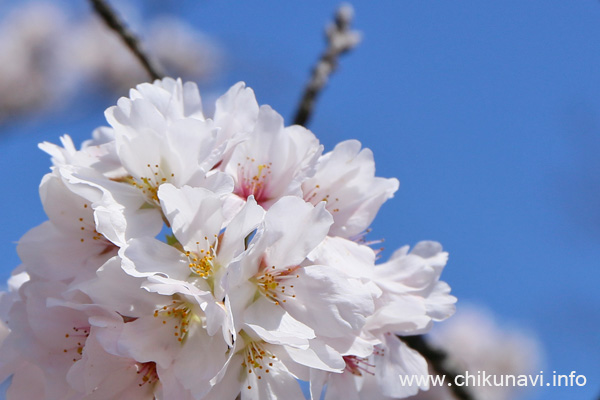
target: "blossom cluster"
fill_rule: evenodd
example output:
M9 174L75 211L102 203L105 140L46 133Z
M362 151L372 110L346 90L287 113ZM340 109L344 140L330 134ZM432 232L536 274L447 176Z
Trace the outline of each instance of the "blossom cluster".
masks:
M0 349L0 380L12 376L7 399L236 399L304 399L299 380L308 381L312 399L348 399L403 398L428 387L403 387L399 374L427 374L427 362L399 338L422 333L454 312L455 299L446 283L438 280L448 257L437 242L423 242L396 250L387 262L378 263L378 253L365 242L364 235L382 204L398 190L398 180L376 177L372 152L353 140L343 142L327 153L313 133L302 126L285 126L282 117L267 105L259 106L252 90L239 82L217 99L212 117L207 117L196 84L169 78L139 85L105 112L110 127L101 127L77 150L69 136L62 137L62 146L46 143L39 146L52 156L53 167L40 184L40 195L48 220L24 235L17 247L22 263L9 282L10 291L1 298L9 332Z

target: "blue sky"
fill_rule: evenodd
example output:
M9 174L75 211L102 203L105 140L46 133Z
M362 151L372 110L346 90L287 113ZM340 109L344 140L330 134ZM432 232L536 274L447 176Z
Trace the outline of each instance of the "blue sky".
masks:
M385 204L373 226L372 238L385 238L385 258L397 247L427 239L440 241L451 256L443 275L460 301L481 304L494 311L501 321L535 332L546 351L545 371L569 374L573 369L589 378L584 388L542 388L535 397L542 399L595 398L600 392L600 297L598 290L600 255L600 1L519 1L365 0L353 2L356 12L355 25L365 36L357 50L345 57L320 100L310 127L329 150L340 140L355 138L374 151L379 176L396 177L402 182L395 198ZM204 91L221 91L242 79L256 91L259 102L272 105L290 122L309 70L323 48L322 30L338 3L331 1L236 1L150 0L135 2L146 17L158 12L177 13L218 41L226 51L226 64L218 79ZM45 219L37 194L38 181L48 169L49 160L35 145L42 140L57 142L59 134L70 133L78 143L88 137L94 127L103 124L103 109L117 101L115 97L97 96L83 88L77 103L57 113L22 120L0 128L0 165L4 186L0 207L4 224L0 232L0 250L4 256L0 276L3 280L18 263L14 243L27 230ZM82 13L86 7L62 0Z

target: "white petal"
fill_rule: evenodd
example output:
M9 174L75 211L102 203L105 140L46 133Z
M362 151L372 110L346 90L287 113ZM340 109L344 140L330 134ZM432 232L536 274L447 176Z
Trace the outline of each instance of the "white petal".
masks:
M252 130L255 126L258 115L259 108L253 90L246 87L243 82L238 82L216 101L214 118L215 124L221 128L220 136L220 142L225 141L240 133L246 133Z
M365 328L372 334L377 335L387 332L394 332L406 334L419 334L429 329L432 323L431 319L427 314L425 303L422 299L416 296L406 296L396 298L392 301L381 306L377 309L376 313L368 318Z
M45 378L42 370L33 364L28 363L19 368L15 373L12 378L11 384L6 392L7 400L36 399L45 399Z
M138 384L141 378L137 372L136 361L132 359L113 355L106 352L98 342L93 333L87 339L82 359L75 363L68 373L67 380L74 388L87 395L86 399L118 398L125 390L134 389L138 394L127 398L140 399L152 395L151 385L142 388Z
M178 331L175 327L181 322L176 318L168 318L154 317L151 313L149 316L140 318L125 324L119 342L119 349L122 355L133 358L140 362L154 362L162 368L166 368L170 367L173 361L178 355L181 350L182 345L173 334Z
M285 303L285 307L293 317L313 328L317 335L324 335L330 337L340 337L348 335L354 335L353 332L362 328L368 315L373 312L374 306L371 291L360 282L324 266L311 266L302 268L297 271L299 277L293 281L296 298Z
M360 400L355 377L352 373L345 372L340 374L331 374L328 380L325 400L343 399L346 400Z
M310 392L310 400L320 400L323 389L326 383L329 376L328 372L316 369L310 369L310 378L309 382L310 384L309 388Z
M63 280L72 279L78 276L92 278L97 270L107 259L116 254L116 248L110 242L93 239L94 235L89 232L78 231L79 236L65 234L65 232L58 230L52 222L47 221L30 230L19 241L17 251L27 271L32 275L59 281Z
M289 346L285 346L284 349L288 356L295 362L301 365L326 371L335 372L340 372L346 365L341 355L328 346L323 344L317 340L314 340L308 349L302 349Z
M263 220L265 213L264 209L257 205L253 197L250 197L242 209L236 215L228 225L220 243L219 254L219 262L223 265L228 265L231 261L235 257L245 250L245 240L258 226Z
M194 188L187 186L177 188L170 184L164 184L159 187L158 195L164 212L170 223L176 237L186 249L198 249L208 250L207 237L212 243L221 230L224 220L222 212L222 201L218 195L204 188Z
M160 303L162 299L160 295L151 293L141 288L144 279L134 277L126 273L121 267L121 261L118 257L114 257L103 265L97 272L97 278L80 284L76 288L87 294L95 303L105 305L125 316L132 317L137 317L152 312L156 304Z
M265 298L261 296L244 312L244 319L247 325L254 330L257 335L267 342L274 344L284 344L299 347L308 348L308 340L315 337L313 330L307 326L294 319L281 307L272 303Z
M246 387L242 387L241 396L241 400L278 400L276 399L304 400L305 398L296 379L285 367L281 362L276 361L270 369L270 373L248 373L246 379ZM257 379L260 375L261 379Z
M169 278L184 281L190 274L187 258L180 251L171 246L152 238L142 238L131 240L126 247L119 252L123 260L123 269L129 274L136 277L145 277L160 274Z
M117 245L124 245L129 238L144 236L155 237L160 231L163 224L160 213L156 210L141 207L146 203L146 199L139 190L128 184L112 181L92 170L65 166L60 169L61 176L69 185L70 190L89 201L93 210L97 231Z
M182 351L173 364L173 373L186 389L190 390L196 398L200 398L211 389L210 380L217 375L227 360L226 355L228 348L227 344L218 336L210 336L196 323L190 330L187 338L182 348Z
M428 376L428 371L427 362L419 353L409 347L394 335L390 334L386 336L386 346L384 356L376 358L376 377L383 394L390 397L401 398L416 394L419 389L426 390L430 387L427 379L424 385L403 386L398 376L400 375L411 376Z
M441 321L453 315L456 310L455 304L457 300L454 296L450 295L450 286L444 282L437 282L434 288L427 298L426 303L427 313L434 321Z
M333 237L327 236L315 250L309 254L308 258L315 264L326 265L341 271L354 278L361 278L372 279L375 265L375 253L370 247L339 237Z
M273 265L279 269L300 264L304 259L326 236L332 221L332 217L324 208L322 203L315 207L299 198L289 196L281 199L270 208L265 217L265 229L264 240L273 240L269 238L277 238L269 248L266 255L266 261L269 266Z
M244 361L242 354L236 354L231 358L226 370L224 372L224 376L213 386L211 390L202 400L216 400L235 399L242 388L244 372L242 368L242 364Z

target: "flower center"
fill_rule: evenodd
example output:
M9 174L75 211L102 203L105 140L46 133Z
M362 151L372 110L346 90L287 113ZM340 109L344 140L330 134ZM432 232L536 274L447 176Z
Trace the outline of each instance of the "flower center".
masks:
M304 193L304 200L313 204L316 205L324 200L327 204L326 205L327 210L333 213L339 212L339 208L335 204L339 202L339 198L331 199L329 194L322 194L320 185L316 184L312 189L308 190Z
M128 183L137 188L145 195L147 201L150 205L160 207L160 202L157 194L160 185L169 181L175 176L174 173L169 172L166 167L156 164L155 165L147 164L148 176L133 177L132 175L116 180L118 181Z
M90 327L89 326L85 327L72 327L72 331L65 334L65 338L68 343L63 350L64 354L68 354L72 357L72 361L75 362L81 359L84 346L85 346L85 342L90 332Z
M178 320L174 326L174 335L179 342L183 342L188 335L190 323L197 318L192 311L192 306L188 303L178 299L174 299L171 304L163 306L164 307L155 310L153 316L156 318L162 318L162 323L166 324L168 320L174 318Z
M79 229L81 233L80 242L83 243L89 242L90 239L100 245L106 247L98 254L105 254L117 248L116 246L97 231L93 218L93 212L90 206L86 202L82 206L81 213L76 213L80 215L77 219L79 225Z
M264 349L260 342L250 341L243 351L244 351L244 360L242 364L248 374L256 374L258 380L262 379L262 372L269 374L277 357L267 350ZM251 390L251 385L246 388Z
M346 363L345 369L354 375L358 376L362 376L363 371L364 372L371 375L374 375L373 369L375 368L375 365L369 363L367 359L355 356L344 356L343 358Z
M295 273L301 267L297 266L292 268L287 268L283 270L279 270L274 266L270 266L272 267L263 269L254 279L260 292L268 299L276 305L287 302L287 298L295 298L294 289L294 285L289 283L289 280L299 278L299 275Z
M244 199L253 194L258 204L267 199L267 194L268 178L271 173L271 167L272 163L255 165L256 161L254 158L247 157L245 164L238 163L238 185L235 190L235 194L236 194Z
M136 363L137 370L136 374L140 375L140 381L138 384L139 388L147 384L150 385L155 383L159 381L158 375L156 369L156 362L148 362L144 363Z
M217 266L215 260L219 243L218 236L214 234L214 241L211 243L207 237L204 238L206 242L206 249L202 248L201 244L198 240L196 244L198 248L195 252L187 250L185 251L185 255L187 256L189 263L188 265L192 272L203 278L208 278L212 276Z

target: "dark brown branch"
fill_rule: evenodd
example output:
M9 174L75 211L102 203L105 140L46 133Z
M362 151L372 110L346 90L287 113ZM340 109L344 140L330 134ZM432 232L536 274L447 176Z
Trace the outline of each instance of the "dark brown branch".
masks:
M153 80L160 79L165 76L162 69L142 48L139 40L131 30L126 25L107 2L103 0L90 0L95 11L103 20L123 41L140 62L149 75Z
M360 34L350 29L353 15L353 11L351 7L347 5L343 5L336 12L334 23L327 26L326 31L326 35L328 46L313 69L310 79L305 88L304 92L294 119L294 124L306 126L311 116L318 96L326 84L330 75L334 72L337 67L339 57L353 49L360 42Z
M398 336L403 341L410 347L420 353L428 362L428 363L435 373L445 376L447 381L453 384L449 388L452 392L455 398L459 400L475 400L475 398L467 387L455 385L455 379L458 373L447 367L447 360L448 356L446 352L440 349L432 347L427 341L424 336Z

